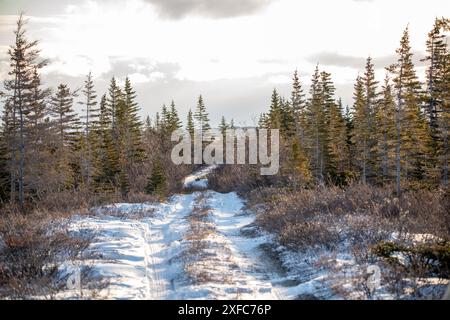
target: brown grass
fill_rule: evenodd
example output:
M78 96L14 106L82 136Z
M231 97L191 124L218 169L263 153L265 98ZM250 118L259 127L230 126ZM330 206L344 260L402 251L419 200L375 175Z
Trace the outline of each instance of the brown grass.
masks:
M390 187L374 187L358 183L354 183L345 188L329 186L295 191L289 188L259 188L247 193L247 207L257 212L257 224L263 229L276 235L278 242L294 251L305 251L322 252L335 253L344 248L355 258L358 266L352 277L348 278L341 269L333 273L333 259L325 263L335 278L333 288L336 292L346 287L350 283L368 295L365 286L365 266L375 263L383 268L383 281L397 297L408 296L418 298L439 296L443 285L449 277L447 268L449 263L439 265L447 267L436 270L438 266L433 258L438 253L434 248L440 243L450 240L450 196L443 190L425 190L407 191L398 199ZM395 244L415 248L424 254L406 257L413 262L418 259L426 259L425 263L410 263L402 268L386 259L375 254L373 248L386 241L392 241L395 233ZM431 276L440 279L440 285L423 286L424 279ZM422 244L418 244L415 235L430 235L423 237ZM448 252L442 259L450 257Z
M82 258L83 254L90 244L91 239L85 235L77 236L70 233L63 219L57 219L47 213L35 213L27 216L11 212L2 214L0 221L0 297L19 298L29 298L39 296L51 296L66 285L59 268L63 262Z

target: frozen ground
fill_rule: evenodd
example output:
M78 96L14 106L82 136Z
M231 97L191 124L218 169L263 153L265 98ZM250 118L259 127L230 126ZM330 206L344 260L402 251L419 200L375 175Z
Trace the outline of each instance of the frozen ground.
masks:
M207 189L207 176L213 168L207 167L187 177L184 182L186 190L200 190L172 196L165 203L115 204L94 209L94 216L77 218L73 224L73 230L90 230L95 232L96 237L90 248L96 258L85 262L93 266L93 270L107 280L108 286L96 294L96 298L117 299L323 299L360 298L357 285L351 281L351 276L361 271L362 267L357 265L347 247L332 253L316 248L310 252L296 253L276 244L271 235L263 233L256 228L254 213L245 211L242 199L235 193L222 194ZM340 284L351 292L353 296L344 296L332 288ZM378 299L393 299L382 287L377 295ZM72 291L63 293L60 298L77 298L79 294Z
M272 299L289 298L275 280L276 273L265 260L260 245L271 240L266 236L246 235L242 230L252 233L252 224L255 218L253 214L243 211L243 201L234 193L222 194L208 190L204 190L186 194L174 195L166 203L154 204L116 204L95 209L95 216L78 218L72 227L76 229L93 230L97 234L90 250L102 257L91 261L95 271L108 280L109 286L101 292L100 297L112 299ZM213 169L209 166L186 178L184 184L186 188L207 189L206 175ZM200 223L208 226L208 232L199 240L194 233L204 226L192 225L191 219L194 210L206 210L205 220Z

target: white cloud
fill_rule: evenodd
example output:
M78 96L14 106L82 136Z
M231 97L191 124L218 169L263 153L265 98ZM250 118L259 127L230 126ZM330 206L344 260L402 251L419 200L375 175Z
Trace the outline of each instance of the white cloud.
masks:
M403 1L379 0L375 1L331 0L300 1L296 0L278 0L258 11L246 10L254 15L232 14L233 19L214 19L210 17L230 16L228 9L209 5L216 14L197 14L199 9L185 11L181 20L161 19L160 14L150 0L113 1L80 0L65 6L59 15L32 17L30 24L30 38L41 39L42 54L52 59L53 63L47 68L46 74L57 73L71 77L83 77L90 69L96 78L103 81L115 74L121 78L128 74L132 81L142 86L150 84L156 87L159 82L172 84L174 93L183 92L182 104L191 106L186 97L194 97L203 91L200 85L227 82L227 92L208 90L218 95L217 99L227 100L234 95L241 97L243 83L250 87L245 91L251 91L253 86L281 86L288 94L290 79L289 75L296 67L302 74L301 80L307 85L316 62L321 62L324 68L333 73L333 78L338 87L351 88L357 73L358 65L369 55L386 59L394 54L404 28L410 23L412 48L417 52L424 52L426 36L433 23L434 16L450 15L450 6L448 0L429 0L426 6L419 2L410 1L406 7ZM9 44L13 23L0 23L0 47ZM344 103L351 103L351 91L347 90L337 93L343 95ZM256 97L249 109L262 111L265 106L257 103ZM172 9L178 0L167 2L157 2ZM159 98L146 103L159 108L161 102ZM168 101L172 98L169 86L164 86ZM217 10L224 10L227 14L219 14ZM163 70L159 66L164 66L169 69ZM242 111L245 117L249 111ZM327 56L326 51L334 54ZM153 99L149 92L148 99Z

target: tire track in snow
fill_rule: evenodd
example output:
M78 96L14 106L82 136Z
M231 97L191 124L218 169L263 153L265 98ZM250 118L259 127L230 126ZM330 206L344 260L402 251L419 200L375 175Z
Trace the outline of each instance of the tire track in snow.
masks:
M169 228L173 225L182 223L188 212L192 210L193 202L193 195L173 196L168 205L163 206L162 212L158 212L155 217L149 220L140 222L140 227L143 232L143 236L145 240L145 254L146 274L148 286L148 290L147 299L157 300L166 298L173 289L173 280L167 269L170 267L171 249L170 245L178 234Z
M98 249L101 254L110 247L116 248L118 261L106 264L100 260L98 265L99 271L111 271L111 277L115 280L114 291L110 298L167 299L284 299L283 295L272 283L269 269L261 254L257 254L259 241L266 241L260 237L255 239L241 233L242 228L254 222L254 215L244 215L243 210L243 200L235 193L222 194L207 190L204 181L210 169L206 168L199 171L199 175L194 174L186 178L186 188L203 186L205 190L172 196L167 203L149 204L155 211L151 217L141 218L118 218L106 215L98 218L99 224L109 236ZM187 219L201 197L206 200L201 204L208 206L210 211L208 222L214 224L215 232L209 240L211 246L206 254L212 254L213 258L206 263L197 265L200 271L212 272L215 276L211 282L200 284L185 282L186 274L181 257L189 244L185 237L188 231L188 223ZM132 216L136 210L136 204L121 204L120 207ZM227 277L228 281L219 281L221 277ZM109 222L102 226L105 220Z
M157 250L150 239L149 234L149 227L147 223L140 222L140 227L142 231L143 238L145 242L144 244L145 250L144 249L145 259L145 273L147 280L147 295L146 299L158 300L164 297L164 292L166 291L166 287L160 276L158 271L155 268L158 264L156 257Z

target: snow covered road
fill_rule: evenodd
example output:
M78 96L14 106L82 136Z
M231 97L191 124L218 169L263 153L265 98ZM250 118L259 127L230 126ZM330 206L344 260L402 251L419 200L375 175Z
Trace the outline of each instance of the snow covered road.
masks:
M259 245L267 241L264 236L243 234L243 228L250 232L255 218L253 214L243 211L243 201L234 193L223 194L207 190L206 176L212 169L206 168L186 178L185 187L205 190L172 196L167 203L153 204L117 204L97 209L97 216L82 218L76 223L84 228L96 231L96 239L91 248L93 252L100 254L102 257L93 261L94 269L109 281L109 285L100 296L110 299L279 299L283 297L278 288L273 286L271 280L271 272L264 260Z

